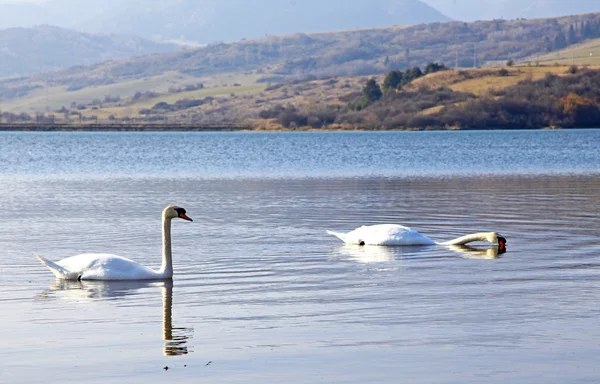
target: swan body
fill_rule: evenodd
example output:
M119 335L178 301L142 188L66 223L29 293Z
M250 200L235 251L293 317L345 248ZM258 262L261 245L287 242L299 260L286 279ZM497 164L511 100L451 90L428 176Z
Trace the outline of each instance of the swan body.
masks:
M362 226L348 233L343 233L328 231L327 232L339 238L347 244L366 245L435 245L436 243L431 239L408 227L394 224L379 224L381 225Z
M464 245L472 242L481 241L485 241L503 247L507 240L496 232L485 232L475 233L444 242L436 242L430 238L408 227L395 224L378 224L380 225L362 226L350 232L346 233L327 231L330 234L334 235L347 244L364 245L403 246L432 245Z
M154 270L129 259L117 255L97 253L82 254L66 258L56 262L48 260L38 255L34 256L48 267L57 278L67 280L155 280L172 278L173 274L171 246L171 219L176 218L192 221L186 214L185 209L174 206L169 206L163 210L163 258L160 270Z

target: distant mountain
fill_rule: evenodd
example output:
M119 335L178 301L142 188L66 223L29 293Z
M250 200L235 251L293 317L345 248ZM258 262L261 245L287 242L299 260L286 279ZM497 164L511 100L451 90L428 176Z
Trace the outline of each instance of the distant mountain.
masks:
M92 33L118 33L165 40L185 40L203 43L211 43L221 41L229 42L243 39L300 32L304 33L377 27L405 24L415 24L445 21L450 19L420 0L258 0L254 1L240 0L106 0L102 1L60 0L49 0L38 5L30 4L0 4L0 29L12 26L30 26L41 23L73 28ZM1 17L5 13L12 16Z
M405 24L417 24L450 20L431 7L419 0L295 0L288 1L274 0L249 1L245 0L180 0L176 1L152 0L129 0L120 7L112 9L101 16L85 23L79 27L91 31L109 31L165 39L181 39L209 43L219 41L235 41L239 39L304 32L302 33L356 29Z
M542 18L546 18L596 12L600 12L600 1L596 0L422 0L426 3L454 19L462 21L487 20L495 19Z
M312 77L321 78L335 76L374 75L393 69L405 69L417 65L423 67L431 62L444 63L448 66L468 67L500 64L542 53L546 53L593 38L600 38L600 13L552 19L520 20L497 20L466 23L456 22L424 24L407 27L401 26L325 33L273 36L230 43L210 44L202 47L120 61L99 64L89 67L71 68L50 73L32 75L32 79L79 89L107 81L114 83L163 75L167 73L179 73L187 77L201 78L225 74L254 72L260 74L262 82L282 82ZM571 26L579 27L582 23L588 25L587 36L577 31L572 41L567 42L565 36Z
M23 0L19 2L0 3L0 29L5 29L13 27L32 27L38 25L50 25L68 28L91 19L120 5L123 1L115 0L91 1L87 0L83 2L80 0L47 0L42 2Z
M92 64L112 59L119 59L155 53L162 53L175 50L177 46L170 44L162 44L136 37L120 35L97 35L82 33L63 28L47 26L38 26L31 28L11 28L0 31L0 77L27 74L78 65Z

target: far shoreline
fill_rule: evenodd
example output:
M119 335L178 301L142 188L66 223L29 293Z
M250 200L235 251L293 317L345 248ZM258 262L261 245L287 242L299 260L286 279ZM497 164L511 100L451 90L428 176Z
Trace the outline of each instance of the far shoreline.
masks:
M585 129L599 129L595 127L580 128L560 127L520 128L493 128L467 129L455 127L444 129L437 128L423 129L416 128L380 129L349 127L328 127L324 128L300 127L289 129L284 128L278 129L266 129L248 124L234 123L212 124L124 124L84 124L80 125L74 124L46 124L0 123L0 132L243 132L357 132L380 132L393 131L402 132L451 131L465 131L486 130L490 131L507 130L552 130Z

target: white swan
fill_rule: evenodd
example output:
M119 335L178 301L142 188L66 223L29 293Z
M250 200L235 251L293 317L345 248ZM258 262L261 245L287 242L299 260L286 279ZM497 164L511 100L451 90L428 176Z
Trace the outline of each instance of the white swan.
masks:
M333 232L328 230L327 232L339 238L347 244L366 245L401 246L432 245L464 245L471 242L480 241L486 241L498 246L499 251L504 251L506 246L506 239L496 232L486 232L476 233L464 236L445 242L437 242L408 227L395 224L378 224L380 225L362 226L350 232L346 233Z
M38 255L34 256L50 269L57 278L67 280L155 280L172 278L173 274L171 243L171 219L176 218L192 221L186 214L185 209L172 205L165 208L162 214L163 226L163 250L162 265L160 270L156 271L124 257L108 254L82 254L74 256L55 262L50 261Z

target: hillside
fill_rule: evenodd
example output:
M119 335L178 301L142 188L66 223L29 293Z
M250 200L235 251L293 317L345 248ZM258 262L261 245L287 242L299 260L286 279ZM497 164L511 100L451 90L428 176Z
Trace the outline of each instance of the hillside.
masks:
M25 79L4 82L4 100L11 99L10 95L25 95L27 91L13 91L29 87L32 83L66 89L79 89L102 84L128 82L134 79L150 78L170 72L175 72L187 77L204 78L221 74L253 72L265 81L277 82L304 78L308 76L324 77L333 76L378 74L394 68L404 68L416 65L422 66L431 61L443 62L450 66L471 67L476 64L481 67L487 63L504 63L509 59L516 59L554 50L555 46L562 48L569 43L564 38L571 26L579 26L582 22L594 26L593 33L600 36L600 13L553 19L506 21L499 20L469 23L439 23L406 27L393 27L313 34L297 34L242 41L231 44L213 44L205 47L85 67L71 68L67 70L31 76ZM153 91L151 88L131 89L131 94L140 91ZM558 36L564 36L559 47L555 41Z
M3 123L16 121L45 123L70 124L73 128L109 124L114 129L133 127L141 129L169 124L193 130L195 126L239 124L265 130L300 129L505 129L560 127L591 127L600 125L600 66L581 68L571 66L533 66L520 68L495 68L460 70L444 70L419 77L400 87L385 88L387 79L392 72L374 78L362 77L342 77L319 80L298 81L288 84L242 86L200 87L179 90L168 95L152 94L137 94L134 98L126 99L99 100L86 105L78 104L50 113L31 115L3 113ZM360 101L367 96L370 82L385 91L366 103Z
M231 44L213 44L205 47L79 67L24 77L0 80L0 95L3 101L0 107L3 111L32 113L56 110L108 100L131 100L139 93L156 102L161 98L172 100L185 90L195 90L202 84L201 97L219 95L224 93L257 92L274 84L301 80L349 76L373 76L394 69L402 69L435 61L454 67L456 60L461 68L492 64L501 65L512 59L525 58L551 51L556 47L573 46L586 43L594 36L600 36L600 13L554 19L458 23L454 22L404 27L394 27L311 34L297 34L242 41Z
M46 71L78 65L87 65L100 62L171 51L180 48L174 45L157 43L137 37L121 35L93 35L62 28L47 26L39 26L30 28L11 28L0 31L0 77L14 76Z
M385 88L386 80L381 82L385 95L377 99L373 98L366 107L359 109L350 107L335 116L335 123L374 129L528 129L551 128L582 128L597 127L600 123L600 67L554 66L547 67L539 66L522 68L496 68L462 71L443 71L425 76L395 89ZM361 98L365 97L364 89Z

